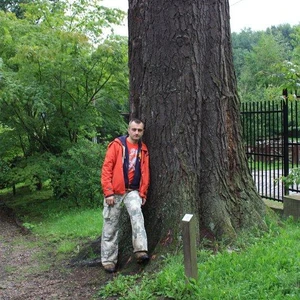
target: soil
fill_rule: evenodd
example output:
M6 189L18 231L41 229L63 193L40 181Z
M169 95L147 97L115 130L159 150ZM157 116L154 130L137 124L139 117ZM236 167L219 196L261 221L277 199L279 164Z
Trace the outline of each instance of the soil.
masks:
M95 297L98 291L113 275L105 273L100 265L86 266L75 266L70 264L70 260L66 259L64 260L58 259L51 253L45 253L45 248L37 245L43 245L43 241L39 241L37 237L18 225L15 219L9 210L0 203L0 300L35 299L83 299L85 300L99 298Z

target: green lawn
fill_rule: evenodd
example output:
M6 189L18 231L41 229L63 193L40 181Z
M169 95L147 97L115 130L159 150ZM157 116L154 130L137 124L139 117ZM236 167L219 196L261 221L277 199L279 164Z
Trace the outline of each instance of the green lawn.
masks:
M289 219L283 221L282 225L270 224L269 232L244 232L235 244L230 246L223 246L217 254L207 249L198 250L198 280L191 280L187 283L184 273L183 258L181 254L166 258L163 269L154 274L144 274L140 276L119 276L102 288L98 294L100 299L109 299L114 296L123 299L133 300L152 299L226 299L254 299L300 299L300 223Z
M202 245L198 251L198 280L186 280L184 272L182 249L176 254L170 254L165 257L156 255L145 272L130 276L117 275L103 287L99 287L96 299L140 299L231 299L300 299L300 222L292 219L278 220L277 216L268 216L266 220L269 230L265 232L254 229L241 233L237 241L230 245L224 245L220 243ZM47 190L31 194L24 189L18 191L17 196L13 197L5 191L1 191L0 196L17 214L24 221L24 225L44 241L53 245L52 249L58 253L71 257L78 249L78 242L87 242L101 235L102 221L101 207L93 209L86 209L72 206L68 201L58 201L52 198L51 193ZM210 250L218 248L218 252Z
M0 194L0 198L5 199L6 205L13 209L17 216L23 223L24 227L28 229L34 234L41 237L44 241L52 245L57 253L67 253L78 252L79 244L93 240L101 235L102 225L102 210L100 206L101 199L99 199L99 208L88 208L74 206L74 203L67 200L57 200L52 197L52 192L46 189L39 191L31 192L26 188L22 187L18 189L16 196L12 196L11 193L3 191Z

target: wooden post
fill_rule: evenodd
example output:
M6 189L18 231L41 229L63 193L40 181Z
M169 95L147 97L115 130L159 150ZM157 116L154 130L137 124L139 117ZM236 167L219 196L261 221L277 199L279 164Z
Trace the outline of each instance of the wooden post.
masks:
M183 239L184 260L185 270L185 274L187 278L192 278L196 280L197 280L198 276L197 262L196 241L196 228L195 219L192 214L187 214L183 217L182 221Z

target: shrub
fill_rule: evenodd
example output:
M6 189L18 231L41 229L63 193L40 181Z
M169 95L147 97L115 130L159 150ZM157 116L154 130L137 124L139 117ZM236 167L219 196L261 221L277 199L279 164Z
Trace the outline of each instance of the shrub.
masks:
M67 198L76 202L77 206L81 207L84 206L93 207L98 203L101 196L100 177L100 168L105 152L104 146L86 140L76 144L65 152L64 154L58 157L53 156L50 160L50 174L51 184L55 196L61 198Z

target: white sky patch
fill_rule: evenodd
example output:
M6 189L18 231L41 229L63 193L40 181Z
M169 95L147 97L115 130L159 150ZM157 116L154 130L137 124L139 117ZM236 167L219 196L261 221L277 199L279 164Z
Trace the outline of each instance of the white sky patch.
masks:
M229 0L230 8L230 14L231 32L239 32L243 29L250 28L254 31L265 30L269 27L289 23L291 26L300 24L300 0L286 0L282 1L274 0ZM128 0L103 0L101 5L111 8L119 8L127 13L128 9ZM127 22L125 18L123 26L115 26L115 33L122 35L128 35Z

